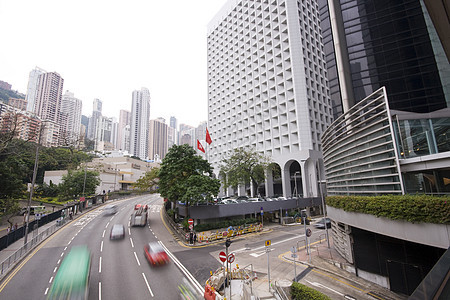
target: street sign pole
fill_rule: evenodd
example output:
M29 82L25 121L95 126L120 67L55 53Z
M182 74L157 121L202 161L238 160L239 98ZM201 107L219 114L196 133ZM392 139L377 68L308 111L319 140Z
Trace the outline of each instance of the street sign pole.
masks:
M269 290L270 292L270 263L269 254L269 250L267 246L266 247L267 258L268 268L268 276Z
M294 283L296 280L297 275L296 268L296 247L294 247L296 246L292 247L292 251L294 260Z

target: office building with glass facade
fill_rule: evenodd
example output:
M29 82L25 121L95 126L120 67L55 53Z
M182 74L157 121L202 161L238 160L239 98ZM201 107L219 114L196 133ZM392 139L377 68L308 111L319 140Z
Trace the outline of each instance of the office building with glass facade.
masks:
M448 18L436 18L436 14L446 14L444 9L436 9L436 2L417 0L319 0L322 33L324 41L331 95L335 120L322 136L324 161L328 195L352 196L357 195L427 194L450 195L450 70L447 39L443 39L437 29L448 28ZM450 245L447 224L415 224L405 221L395 221L360 213L351 213L329 206L328 211L333 221L333 236L336 248L354 267L357 274L400 293L411 294L441 255Z

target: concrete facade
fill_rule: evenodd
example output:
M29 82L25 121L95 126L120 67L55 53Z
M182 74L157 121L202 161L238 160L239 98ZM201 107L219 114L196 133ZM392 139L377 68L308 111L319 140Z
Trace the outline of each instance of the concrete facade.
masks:
M282 194L286 197L292 196L293 191L292 180L295 172L300 172L301 181L298 185L305 197L318 195L317 181L323 177L320 136L332 120L332 115L323 47L319 30L319 10L316 1L228 1L208 26L208 129L213 139L209 152L209 159L217 175L220 170L220 162L227 157L230 150L240 147L248 147L270 157L280 167L282 176ZM265 195L272 196L271 177Z

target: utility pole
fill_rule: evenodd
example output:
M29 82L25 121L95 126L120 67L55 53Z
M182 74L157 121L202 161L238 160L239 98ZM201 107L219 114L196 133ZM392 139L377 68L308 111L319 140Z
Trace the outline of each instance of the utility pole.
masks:
M30 208L33 195L34 191L34 188L36 180L37 171L38 167L39 149L40 136L39 135L39 140L36 146L35 162L34 167L32 181L32 183L30 191L30 195L28 203L26 221L25 233L24 238L24 245L28 244L27 243L27 238L29 230L29 224L30 212L31 208Z

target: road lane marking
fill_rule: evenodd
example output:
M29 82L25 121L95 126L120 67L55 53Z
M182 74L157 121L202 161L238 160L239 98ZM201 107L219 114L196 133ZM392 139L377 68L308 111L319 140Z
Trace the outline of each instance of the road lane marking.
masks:
M100 252L104 251L103 250L103 242L102 240L101 245Z
M102 297L101 292L101 282L99 282L99 300L103 299L102 298L101 295Z
M343 281L339 279L314 269L313 268L312 272L315 272L322 275L330 278L341 283L353 288L365 294L367 294L376 298L381 299L383 299L378 297L377 296L370 293L370 291L366 291L353 285Z
M67 249L67 245L64 249L65 252Z
M57 267L55 267L53 273L55 273L57 271Z
M64 254L64 252L62 252L60 257L62 257Z
M60 264L61 259L58 259L57 264L57 265Z
M47 295L49 288L47 287L44 294Z
M106 229L105 231L104 229L102 236L103 238L105 235Z
M142 273L144 279L146 283L148 289L152 297L154 297L154 295L152 291L148 282L144 273Z
M130 240L132 247L133 248L134 248L134 244L132 238L130 236Z
M53 279L53 277L52 275L49 281L49 283L51 283Z
M108 222L105 227L106 229L110 223L111 222Z
M135 257L138 264L140 267L140 262L137 256L136 252L134 252Z
M131 236L131 232L130 227L128 227L128 231L130 236Z
M100 257L99 260L99 273L101 273L102 267L102 257Z
M185 275L189 281L190 281L200 294L203 294L204 291L202 286L200 284L194 277L181 263L168 249L161 241L158 241L159 244L163 247L165 251L172 260Z
M339 292L324 285L317 282L311 282L307 280L304 280L307 282L312 285L316 287L317 287L321 288L319 287L325 288L341 296L345 296L344 294Z

